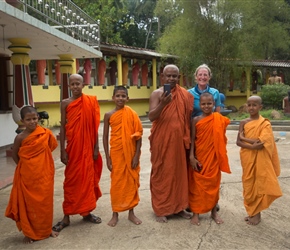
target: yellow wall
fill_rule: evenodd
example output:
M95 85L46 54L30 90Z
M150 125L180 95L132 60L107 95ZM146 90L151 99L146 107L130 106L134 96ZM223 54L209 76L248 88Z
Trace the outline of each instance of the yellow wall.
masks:
M59 86L48 86L48 89L43 89L42 86L32 86L33 97L36 108L40 111L47 111L49 115L49 126L60 126L60 90ZM142 86L139 88L136 86L131 86L128 90L129 98L129 102L126 104L136 111L139 116L146 116L149 109L149 99L153 89L152 87L148 89L146 86ZM94 86L90 88L86 85L83 90L83 93L97 96L100 105L101 111L101 120L103 120L104 114L115 108L115 104L112 100L114 86L107 86L104 90L102 86ZM226 97L225 106L234 105L238 109L245 103L247 99L247 93L241 93L238 89L233 91L228 91L225 93ZM252 91L250 94L253 95ZM46 126L46 120L45 123Z
M48 86L48 89L45 89L41 86L32 86L33 97L36 108L40 111L47 111L49 115L49 126L60 126L60 90L59 86ZM128 90L129 100L130 101L126 104L136 111L139 116L146 116L149 109L149 99L150 95L153 90L151 86L148 90L146 86L141 86L138 90L137 86L131 86ZM101 111L101 120L103 120L104 114L109 111L115 108L115 104L112 100L114 86L109 86L105 89L102 88L102 86L93 86L93 88L89 88L88 86L84 86L83 93L90 95L96 95L99 102ZM47 124L45 119L44 125Z
M241 94L240 90L235 90L231 91L226 91L225 95L226 95L225 107L226 106L233 105L238 109L244 104L246 103L247 99L247 94L246 92L242 93ZM257 93L250 92L250 95L257 95L261 94L259 92Z

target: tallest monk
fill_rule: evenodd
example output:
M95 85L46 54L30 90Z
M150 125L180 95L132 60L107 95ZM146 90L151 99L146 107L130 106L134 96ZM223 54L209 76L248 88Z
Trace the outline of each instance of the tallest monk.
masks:
M150 137L149 136L150 144L151 158L152 168L151 172L150 183L152 206L158 222L167 222L167 216L175 214L190 220L191 215L183 210L188 207L188 186L187 169L186 150L190 148L190 119L193 108L193 96L186 90L178 85L180 76L178 67L172 64L165 67L162 74L162 83L170 84L171 92L167 95L163 87L152 92L149 103L149 119L153 122Z
M72 93L72 97L65 99L61 102L61 122L60 135L61 161L66 165L64 185L64 200L63 204L64 218L53 227L53 230L59 232L70 224L69 215L80 214L84 220L94 223L101 223L101 219L90 212L96 208L96 203L101 194L99 186L99 182L102 170L102 159L99 150L98 128L100 123L100 110L98 102L95 96L89 96L82 93L84 85L82 76L78 74L72 74L69 78L69 87ZM65 149L65 140L67 144Z

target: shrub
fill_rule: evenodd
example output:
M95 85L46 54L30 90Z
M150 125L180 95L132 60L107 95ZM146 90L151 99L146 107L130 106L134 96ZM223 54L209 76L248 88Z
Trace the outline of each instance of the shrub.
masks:
M288 96L288 91L290 90L290 86L282 84L275 84L271 85L266 85L262 86L261 93L261 97L263 101L263 106L267 108L271 108L281 110L282 108L283 98L287 96Z

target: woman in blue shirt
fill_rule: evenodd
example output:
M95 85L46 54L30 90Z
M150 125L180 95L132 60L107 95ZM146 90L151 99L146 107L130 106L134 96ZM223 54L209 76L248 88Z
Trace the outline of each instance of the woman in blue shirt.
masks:
M208 92L213 95L215 103L214 110L212 111L220 112L221 106L220 96L218 90L209 86L209 80L211 79L212 75L210 68L205 64L202 64L196 69L195 74L196 86L188 90L194 97L194 108L192 114L192 118L196 116L198 116L202 114L199 104L200 99L200 95L205 92Z

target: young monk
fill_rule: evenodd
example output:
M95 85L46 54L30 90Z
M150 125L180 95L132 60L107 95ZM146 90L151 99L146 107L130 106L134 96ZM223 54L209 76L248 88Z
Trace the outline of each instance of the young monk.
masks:
M202 114L193 118L192 120L191 131L192 140L190 152L190 162L191 166L188 171L189 179L189 206L194 215L191 219L191 223L200 226L199 215L211 211L211 218L218 224L222 224L223 221L218 214L216 205L219 199L219 193L221 177L221 171L228 173L231 173L228 161L226 146L227 142L226 134L226 128L231 121L226 117L217 112L212 111L215 104L213 97L210 93L204 93L200 95L200 107Z
M137 114L129 107L124 104L129 100L127 89L123 86L116 86L113 93L113 100L116 105L115 109L105 114L104 119L103 142L104 149L106 156L107 167L111 172L111 202L113 213L111 220L108 222L108 226L115 227L118 221L118 213L124 211L129 210L128 219L138 226L142 221L135 216L133 209L138 205L139 201L138 189L140 185L139 182L139 174L140 170L139 161L143 130L141 122ZM108 139L109 135L109 128L111 128L110 141L110 153L109 150Z
M72 97L62 100L61 105L61 118L60 139L61 161L66 165L64 185L64 196L63 209L64 215L63 219L54 226L53 230L59 232L64 228L70 225L69 215L80 214L84 221L98 224L101 223L101 218L92 214L91 211L95 209L97 200L102 196L99 185L102 169L102 159L99 150L98 130L100 122L100 108L96 96L89 96L82 93L84 85L82 76L78 74L72 74L69 78L69 87L72 93ZM65 140L67 143L65 146Z
M51 229L53 218L53 205L54 183L54 161L52 156L52 152L57 146L57 141L51 131L38 125L38 114L35 108L31 106L25 106L20 110L21 121L26 129L15 137L13 148L13 159L17 165L14 176L13 184L8 205L6 209L5 216L15 220L17 227L25 235L23 242L27 244L37 240L42 240L50 236L55 237L59 234Z
M245 219L246 223L250 225L257 225L261 220L261 211L269 207L273 201L282 195L277 176L280 176L280 164L277 150L270 122L259 114L262 107L262 99L258 96L252 96L248 98L247 103L248 110L250 117L245 119L240 122L239 131L237 138L237 145L241 147L240 155L241 164L243 169L243 174L242 178L243 186L244 205L248 215Z

